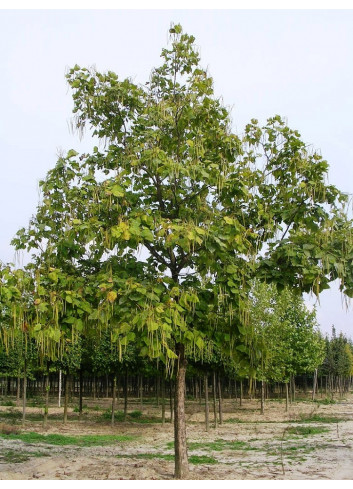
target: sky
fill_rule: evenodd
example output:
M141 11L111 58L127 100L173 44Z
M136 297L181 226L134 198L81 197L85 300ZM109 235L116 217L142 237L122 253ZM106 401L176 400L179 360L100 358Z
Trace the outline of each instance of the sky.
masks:
M68 69L76 64L87 67L96 66L99 71L115 71L120 78L129 77L139 84L147 81L152 68L159 65L161 49L167 45L169 24L180 22L186 32L194 35L201 54L201 63L214 78L216 94L231 111L234 131L240 135L250 119L255 118L264 123L268 117L278 114L286 118L290 127L298 129L304 141L319 151L330 164L329 182L345 192L353 194L353 147L352 143L353 119L353 10L137 10L0 10L0 62L1 72L0 109L0 262L15 262L15 251L9 244L17 230L27 225L39 201L39 182L55 164L59 153L72 149L88 152L95 144L87 134L82 140L70 130L73 102L64 76ZM329 334L333 323L337 331L353 337L353 307L347 310L338 288L334 284L332 289L323 293L317 306L317 316L322 331ZM27 259L23 257L16 262L19 266ZM311 308L316 300L307 298Z

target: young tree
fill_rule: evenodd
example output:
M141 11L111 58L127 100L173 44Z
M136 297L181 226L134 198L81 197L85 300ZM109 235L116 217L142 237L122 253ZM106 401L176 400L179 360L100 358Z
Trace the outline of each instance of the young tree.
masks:
M243 139L232 133L228 111L214 95L212 78L200 66L193 36L183 33L180 24L170 28L171 44L169 49L162 49L162 65L153 70L149 81L141 87L127 79L120 81L114 72L103 73L75 66L66 77L73 90L75 125L81 131L88 125L105 144L105 149L94 148L92 154L79 155L73 150L59 160L42 184L43 200L28 230L21 230L14 243L18 246L40 249L39 261L48 267L56 267L73 277L83 277L84 287L92 297L92 310L87 321L110 329L119 349L131 342L135 342L141 354L176 364L175 407L175 478L188 477L184 396L186 355L204 347L205 338L228 348L243 351L247 320L247 298L252 277L274 282L279 288L289 285L299 290L319 292L332 280L340 277L342 290L353 295L352 269L349 255L352 251L351 223L346 219L343 208L346 198L336 188L325 183L328 165L317 153L309 151L297 131L290 130L279 116L270 119L262 129L254 119L247 127Z

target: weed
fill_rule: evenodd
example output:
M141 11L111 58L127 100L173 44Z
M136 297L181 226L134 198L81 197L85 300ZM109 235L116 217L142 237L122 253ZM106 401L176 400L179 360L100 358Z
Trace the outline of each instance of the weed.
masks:
M350 419L348 418L341 418L330 416L325 416L318 414L312 414L308 416L306 415L301 416L299 420L294 420L290 422L295 423L309 423L313 422L318 423L336 423L340 422L347 421Z
M10 409L9 411L3 412L0 413L0 417L2 418L14 420L21 419L22 417L22 413L20 410L16 409Z
M28 460L32 457L46 457L50 456L49 454L42 452L29 452L19 451L9 450L0 454L0 462L5 463L22 463Z
M78 413L80 412L79 406L75 406L73 410L73 412ZM87 410L88 408L88 407L86 404L82 406L82 410Z
M20 433L15 433L6 435L1 433L0 436L7 439L18 439L26 443L44 443L52 445L58 445L62 446L69 445L83 446L87 447L92 446L98 446L109 445L122 442L129 441L136 439L136 437L124 435L120 436L110 435L85 435L74 437L75 436L70 436L54 434L44 435L33 432L24 432Z
M162 422L161 418L153 416L146 417L142 417L142 411L133 411L126 414L126 421L134 422L139 423L145 424L152 423L160 423ZM115 414L115 421L120 422L125 421L125 415L123 411L117 411ZM103 419L111 420L112 412L110 408L101 415Z
M12 401L8 400L6 401L2 401L1 404L3 406L11 407L15 407L17 405Z
M327 405L336 404L336 401L334 399L328 398L324 398L326 399L315 399L314 402L320 405Z
M220 463L213 457L204 455L199 456L197 455L193 455L189 456L189 461L190 463L195 465L202 464L216 464Z
M319 434L330 431L326 428L311 426L298 426L296 427L290 427L287 429L287 433L301 436L305 436Z
M130 411L129 415L131 418L136 419L140 419L142 415L142 412L138 410L136 410L131 412Z
M225 420L222 422L227 423L235 424L238 423L243 423L243 421L241 419L237 418L229 418Z
M217 451L230 450L256 450L256 448L252 447L247 443L242 441L231 441L222 439L218 439L212 442L187 442L188 450L192 451L199 450ZM174 442L169 442L166 447L170 449L174 447Z
M174 461L174 455L169 454L151 453L139 453L139 454L119 455L116 456L119 458L128 458L149 459L156 459L154 458L163 459L169 461Z

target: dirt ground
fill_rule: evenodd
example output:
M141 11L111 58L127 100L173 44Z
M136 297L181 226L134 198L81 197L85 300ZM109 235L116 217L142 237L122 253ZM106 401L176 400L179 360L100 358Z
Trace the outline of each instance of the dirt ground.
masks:
M210 430L205 432L203 407L195 402L188 402L186 410L188 423L187 430L190 464L190 479L205 480L273 480L348 480L353 479L353 395L348 395L343 399L337 399L334 404L325 404L323 398L320 402L300 401L291 404L286 414L284 402L267 401L264 415L260 415L258 401L243 401L241 408L235 400L224 400L224 422L215 429L213 425L213 413L210 411ZM67 425L62 423L62 409L51 407L49 425L45 430L39 417L42 410L34 407L28 407L29 419L22 428L18 419L11 424L3 414L16 411L15 407L0 406L0 426L4 432L14 426L22 433L27 432L76 436L87 435L129 435L132 439L102 446L81 447L72 445L63 446L44 443L31 443L0 436L0 480L31 480L35 479L64 480L167 480L173 478L174 463L172 459L173 426L168 422L163 426L157 422L142 423L143 417L160 415L160 409L148 406L130 405L131 410L142 409L143 415L140 421L117 422L113 428L107 419L95 421L98 414L102 419L99 409L105 410L109 404L109 399L96 401L96 406L88 403L82 420L72 409ZM13 460L16 454L25 454L24 460ZM30 420L31 416L38 414L38 420Z

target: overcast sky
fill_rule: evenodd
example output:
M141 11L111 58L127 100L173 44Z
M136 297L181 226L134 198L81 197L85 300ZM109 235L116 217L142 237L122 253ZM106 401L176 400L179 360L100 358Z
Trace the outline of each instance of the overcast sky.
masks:
M345 192L353 193L353 90L353 10L126 10L56 10L9 11L1 10L0 15L0 38L1 96L0 137L1 150L0 169L0 261L14 261L14 251L9 244L18 229L26 226L38 203L38 183L55 164L58 152L74 148L79 151L88 151L93 145L89 138L81 140L69 130L72 106L71 95L65 80L65 71L76 63L82 66L96 66L100 71L113 70L121 77L132 77L135 82L144 83L148 79L151 69L159 64L160 50L167 44L170 22L181 23L185 31L194 35L200 49L202 63L214 78L216 95L222 96L225 105L232 108L232 118L235 132L241 133L246 123L253 117L265 122L266 118L278 114L286 117L290 126L299 130L304 140L320 151L330 164L329 181ZM339 291L334 289L321 295L318 318L322 331L330 332L332 323L339 330L353 337L353 309L345 311Z

